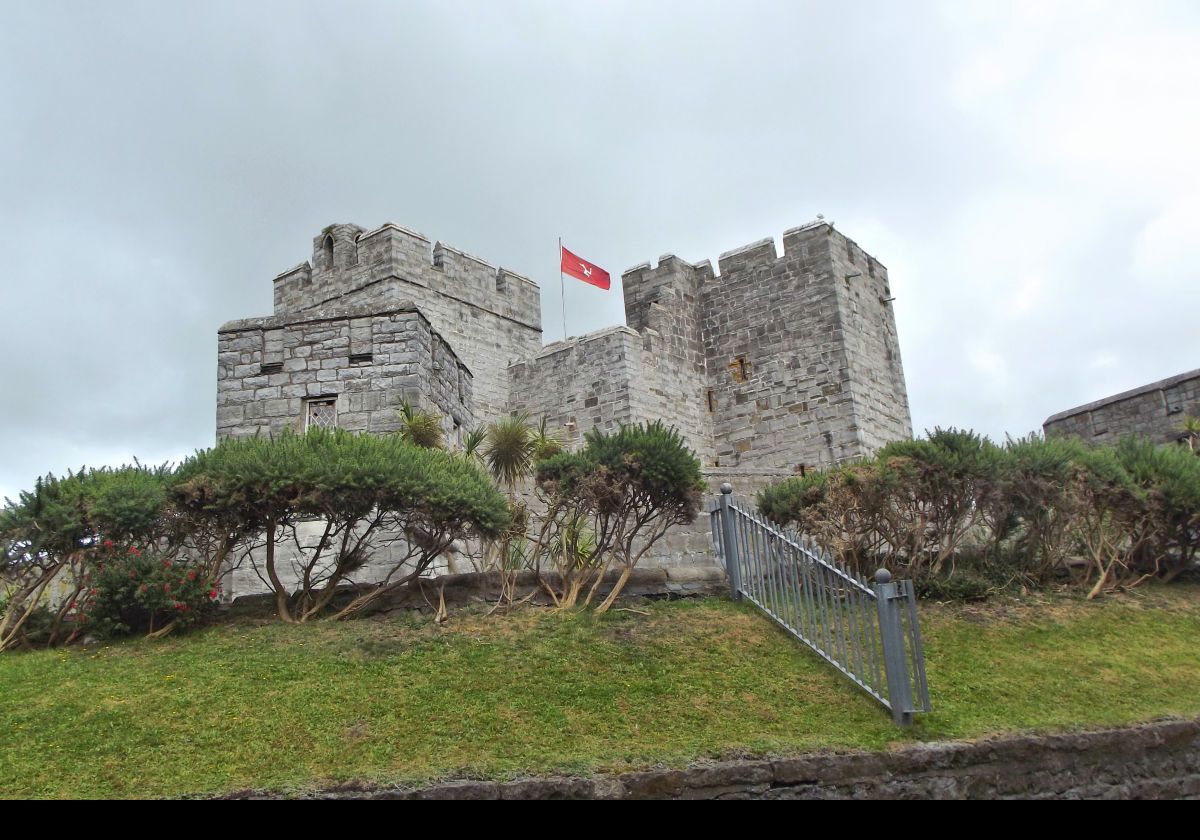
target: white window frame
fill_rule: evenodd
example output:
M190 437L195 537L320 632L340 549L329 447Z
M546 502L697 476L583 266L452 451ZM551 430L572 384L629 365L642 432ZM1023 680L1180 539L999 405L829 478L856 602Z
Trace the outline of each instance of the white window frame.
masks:
M311 428L316 427L333 428L337 428L337 397L325 397L311 398L306 400L304 404L304 430L306 431ZM332 412L332 423L313 422L313 417L314 409L320 406L327 406L331 408Z

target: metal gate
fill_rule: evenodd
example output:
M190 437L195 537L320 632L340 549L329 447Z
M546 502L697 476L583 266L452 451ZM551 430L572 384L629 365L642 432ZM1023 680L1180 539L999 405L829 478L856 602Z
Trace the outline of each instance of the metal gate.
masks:
M733 598L748 600L891 711L899 725L911 726L913 713L931 711L912 580L893 581L887 570L879 570L872 584L844 568L808 538L778 528L753 511L748 504L733 499L731 485L722 484L720 501L710 512L714 542L729 577Z

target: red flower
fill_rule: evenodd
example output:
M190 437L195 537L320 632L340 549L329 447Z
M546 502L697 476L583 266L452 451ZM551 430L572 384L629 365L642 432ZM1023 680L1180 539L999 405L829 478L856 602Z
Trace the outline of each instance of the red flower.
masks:
M190 570L187 575L187 580L194 581L196 577L196 573L195 570Z
M168 583L164 583L163 585L163 589L164 593L169 593L170 591L170 584Z
M130 546L129 553L135 556L140 556L141 552L134 546Z
M216 600L218 597L218 589L212 589L209 593L210 600Z
M109 539L105 539L103 542L104 547L111 550L114 546L113 540Z

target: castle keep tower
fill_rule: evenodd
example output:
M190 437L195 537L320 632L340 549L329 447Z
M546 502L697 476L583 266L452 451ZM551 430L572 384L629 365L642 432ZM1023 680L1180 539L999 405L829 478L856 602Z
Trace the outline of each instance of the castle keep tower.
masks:
M911 437L912 429L887 272L880 263L823 220L785 231L781 256L770 238L724 253L716 263L691 263L670 254L624 272L626 323L542 348L538 287L531 280L391 223L369 231L354 225L329 225L313 239L312 259L274 278L274 316L233 322L219 330L218 436L331 424L354 430L389 431L398 426L397 409L405 399L443 414L451 443L464 431L521 409L566 431L575 445L589 429L612 430L622 423L656 419L679 428L713 476L758 476L754 483L868 454L889 441Z
M677 427L699 456L711 486L727 480L746 496L789 475L870 453L889 441L911 437L912 429L886 268L822 220L784 232L782 256L770 238L722 254L715 268L707 261L693 264L669 254L623 273L627 323L542 347L539 290L531 280L391 223L369 231L354 225L331 225L314 237L312 259L274 278L274 316L226 323L218 332L217 437L296 430L318 425L381 433L396 430L403 400L441 414L451 446L468 430L522 409L564 431L575 446L589 429L613 430L621 424L655 419ZM672 530L647 559L660 565L712 564L709 525L699 522Z
M312 259L274 278L274 317L231 322L219 329L217 436L222 437L305 428L315 423L358 431L391 432L399 426L398 410L404 401L442 414L448 439L453 443L464 430L494 420L506 411L508 400L507 364L536 352L541 346L539 289L531 280L390 223L369 232L355 225L330 225L314 238Z
M612 328L548 347L536 356L510 366L511 403L581 435L593 426L606 429L628 420L657 419L679 427L713 475L730 475L730 468L765 479L870 453L889 441L911 437L912 428L886 268L827 223L818 222L784 232L782 257L770 238L721 255L716 272L708 261L693 265L670 254L623 274L627 327Z
M507 365L537 352L541 346L540 291L534 281L439 242L432 244L424 235L390 223L371 231L349 224L330 225L313 239L312 259L274 278L274 316L293 316L317 310L334 311L348 307L387 308L401 301L411 301L470 371L474 382L474 423L491 422L505 412L508 400Z

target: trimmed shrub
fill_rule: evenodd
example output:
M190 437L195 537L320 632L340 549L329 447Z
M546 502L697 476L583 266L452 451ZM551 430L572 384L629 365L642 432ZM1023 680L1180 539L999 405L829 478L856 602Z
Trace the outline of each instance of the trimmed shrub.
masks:
M537 485L548 505L540 545L545 545L548 527L563 532L551 541L564 550L550 557L562 573L563 589L554 596L560 607L573 607L583 587L590 587L583 603L590 604L606 570L615 564L622 571L610 594L597 608L598 613L606 612L621 592L641 557L674 525L692 522L698 512L704 485L697 456L686 445L677 430L656 422L622 426L616 433L604 434L595 428L586 435L584 448L578 453L562 453L538 463ZM580 563L580 545L587 545L586 562Z
M881 564L916 581L919 590L932 594L979 593L1005 584L1035 586L1065 577L1088 589L1089 597L1151 578L1172 580L1194 565L1200 545L1200 461L1187 448L1155 445L1152 441L1127 438L1114 447L1088 447L1075 440L1029 436L1000 447L971 432L938 429L925 439L889 444L873 458L786 480L760 493L758 509L769 518L812 535L847 566L861 573Z
M228 439L188 460L179 469L173 493L177 507L199 522L240 523L248 537L239 550L266 575L275 593L277 610L284 621L299 622L327 615L340 618L362 611L382 596L418 577L453 541L473 535L496 537L508 526L511 514L506 498L476 463L438 449L422 448L398 436L355 435L341 430L313 429L302 436L288 432L277 437ZM379 584L356 593L346 605L330 610L336 591L372 558L376 547L401 546ZM309 517L322 521L323 532L315 546L302 543L295 526ZM299 585L295 594L283 583L279 566L280 548L288 550ZM260 561L250 553L259 534L265 555Z
M137 543L150 546L170 545L176 537L175 524L166 509L166 488L172 472L166 467L150 468L138 465L119 468L85 469L61 478L49 475L37 481L34 491L22 492L17 501L7 500L0 517L0 581L7 591L5 611L0 615L0 651L30 638L23 628L46 608L53 614L45 639L48 644L72 638L82 628L79 609L83 593L90 587L89 576L106 543Z
M197 624L214 612L219 590L207 581L203 569L187 563L177 563L171 556L151 549L141 550L134 546L121 546L106 540L104 554L99 558L90 576L89 587L81 595L78 607L87 627L103 638L133 633L155 636Z

